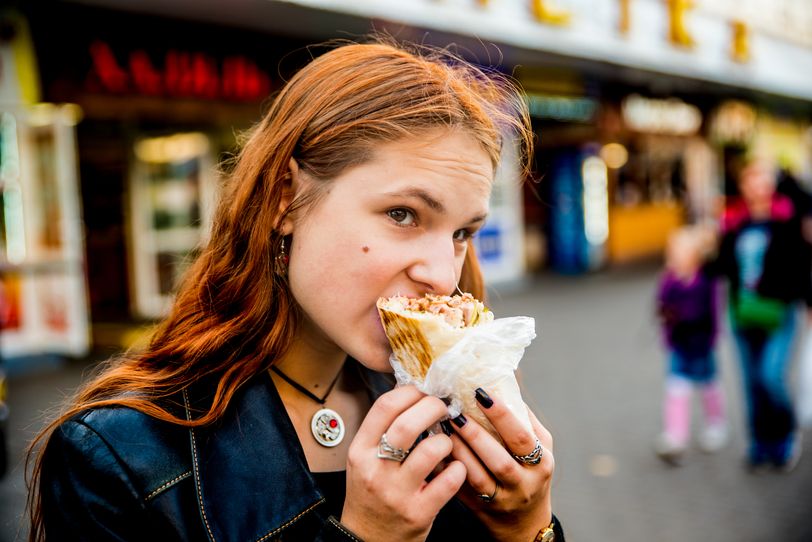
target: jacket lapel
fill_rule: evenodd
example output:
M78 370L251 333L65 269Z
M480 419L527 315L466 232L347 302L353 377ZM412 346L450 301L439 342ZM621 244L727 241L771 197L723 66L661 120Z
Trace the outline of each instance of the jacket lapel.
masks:
M245 385L235 396L223 419L213 426L190 429L194 476L201 517L212 542L259 540L281 530L323 501L309 472L302 448L282 402L269 376L265 373ZM196 398L193 392L183 394L188 417L210 402L210 398Z

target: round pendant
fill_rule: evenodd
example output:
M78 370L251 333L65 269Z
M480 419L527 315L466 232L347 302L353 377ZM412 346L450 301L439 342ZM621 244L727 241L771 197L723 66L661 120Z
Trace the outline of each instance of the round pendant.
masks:
M316 412L313 416L311 422L311 431L316 441L321 445L327 447L334 447L342 442L345 432L344 422L338 413L328 408L324 408Z

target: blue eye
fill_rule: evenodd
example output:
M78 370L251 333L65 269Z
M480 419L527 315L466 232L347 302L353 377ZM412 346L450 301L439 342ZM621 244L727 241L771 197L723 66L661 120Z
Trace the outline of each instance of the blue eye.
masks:
M405 208L395 208L387 211L387 215L399 225L402 226L409 226L414 225L415 221L415 217L414 213L410 210Z

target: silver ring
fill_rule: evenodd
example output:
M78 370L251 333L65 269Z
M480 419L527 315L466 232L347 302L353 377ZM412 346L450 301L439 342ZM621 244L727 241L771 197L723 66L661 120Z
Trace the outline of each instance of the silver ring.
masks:
M409 453L410 452L398 447L394 447L389 444L387 438L386 433L383 433L380 439L378 447L377 456L378 458L401 462L405 460Z
M514 458L519 462L528 465L535 465L539 464L543 456L543 448L539 440L536 439L535 447L531 453L524 455L518 455L512 454Z
M478 494L477 497L481 499L483 502L488 503L492 502L495 498L499 488L500 487L498 481L497 481L493 492L491 495L485 494Z

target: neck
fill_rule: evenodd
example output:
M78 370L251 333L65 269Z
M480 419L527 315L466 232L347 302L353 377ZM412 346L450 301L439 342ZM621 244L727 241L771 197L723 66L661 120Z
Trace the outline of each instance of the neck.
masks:
M698 269L692 268L694 269L676 269L672 271L675 277L682 281L688 281L693 279L696 275Z
M347 356L340 348L330 341L320 333L313 333L312 325L303 323L292 344L283 357L276 363L276 367L287 376L315 394L320 395L327 389L343 366Z
M772 200L760 201L751 201L747 203L748 210L752 218L758 220L763 220L771 218Z

